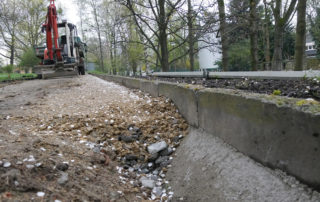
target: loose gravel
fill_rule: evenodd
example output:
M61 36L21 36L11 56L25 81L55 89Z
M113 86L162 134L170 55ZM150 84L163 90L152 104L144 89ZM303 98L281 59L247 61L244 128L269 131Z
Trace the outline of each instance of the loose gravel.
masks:
M172 102L165 98L155 98L138 91L133 91L118 85L88 75L83 77L28 81L15 85L11 85L0 88L1 93L0 100L0 162L0 201L7 200L27 201L34 200L65 201L71 200L92 201L141 201L145 200L166 201L173 197L173 193L170 189L166 176L167 169L171 166L172 155L187 133L188 125L179 113ZM156 152L148 152L149 147L154 148ZM161 148L156 148L161 141ZM146 186L145 179L150 183Z

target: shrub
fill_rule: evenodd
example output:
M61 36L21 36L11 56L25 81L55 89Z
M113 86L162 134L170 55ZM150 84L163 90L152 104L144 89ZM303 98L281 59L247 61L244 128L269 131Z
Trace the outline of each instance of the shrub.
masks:
M3 72L10 74L13 73L14 67L14 65L7 65L1 68Z

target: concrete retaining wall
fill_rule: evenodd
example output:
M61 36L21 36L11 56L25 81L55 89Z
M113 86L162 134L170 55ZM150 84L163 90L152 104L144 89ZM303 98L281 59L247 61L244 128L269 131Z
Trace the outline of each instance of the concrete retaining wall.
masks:
M184 117L188 122L191 125L197 127L199 126L198 114L198 110L196 93L195 89L193 89L187 86L177 85L172 83L164 82L159 82L158 85L159 96L164 96L170 98L175 104L179 110L179 111Z
M219 137L243 153L249 156L259 162L272 168L279 168L296 177L300 180L320 190L320 106L311 106L309 111L307 106L299 107L295 104L299 99L293 99L248 93L225 89L204 89L200 87L163 82L128 78L124 77L110 76L97 76L103 79L116 82L124 85L130 88L136 88L155 96L165 96L173 100L180 112L190 125L204 129L208 133Z

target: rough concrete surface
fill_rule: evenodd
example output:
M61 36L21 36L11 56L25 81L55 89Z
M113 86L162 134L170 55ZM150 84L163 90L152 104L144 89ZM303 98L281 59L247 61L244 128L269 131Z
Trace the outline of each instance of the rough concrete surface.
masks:
M150 94L155 97L158 97L159 96L158 89L158 82L154 81L141 80L140 83L140 90L143 90L141 91L146 92Z
M166 82L160 82L158 83L159 95L167 96L165 97L172 99L175 104L178 108L180 112L188 122L191 126L198 127L198 117L197 100L196 91L193 89L187 88L187 86L180 86L172 83Z
M287 202L300 201L298 202L316 201L320 201L320 194L308 187L299 183L295 178L289 176L278 170L274 171L259 164L226 144L220 139L197 129L191 129L189 135L184 140L178 149L173 161L172 167L167 174L168 178L175 193L172 201L188 201L192 202L197 201L223 202L236 201L257 202L255 201L277 202L275 201Z
M139 89L140 87L140 80L138 79L127 79L123 80L123 85L130 88Z
M271 102L263 102L259 97L255 98L244 95L234 95L227 93L220 93L213 89L206 89L198 93L199 124L201 128L221 138L226 142L245 154L269 166L279 168L301 179L315 187L319 187L320 183L320 144L318 135L320 132L320 116L315 116L310 113L301 112L285 105L279 106Z

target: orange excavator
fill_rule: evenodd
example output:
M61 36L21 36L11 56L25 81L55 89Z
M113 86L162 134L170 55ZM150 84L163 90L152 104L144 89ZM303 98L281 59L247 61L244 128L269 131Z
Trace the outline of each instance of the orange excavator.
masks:
M57 12L54 0L50 0L50 4L48 8L45 24L42 25L42 32L46 32L46 42L45 46L39 46L35 47L36 56L41 59L41 63L34 67L34 72L43 78L48 78L64 76L81 75L85 75L85 62L84 64L85 53L87 52L87 48L86 44L82 42L77 32L77 28L73 23L69 23L65 20L59 23L58 22Z

